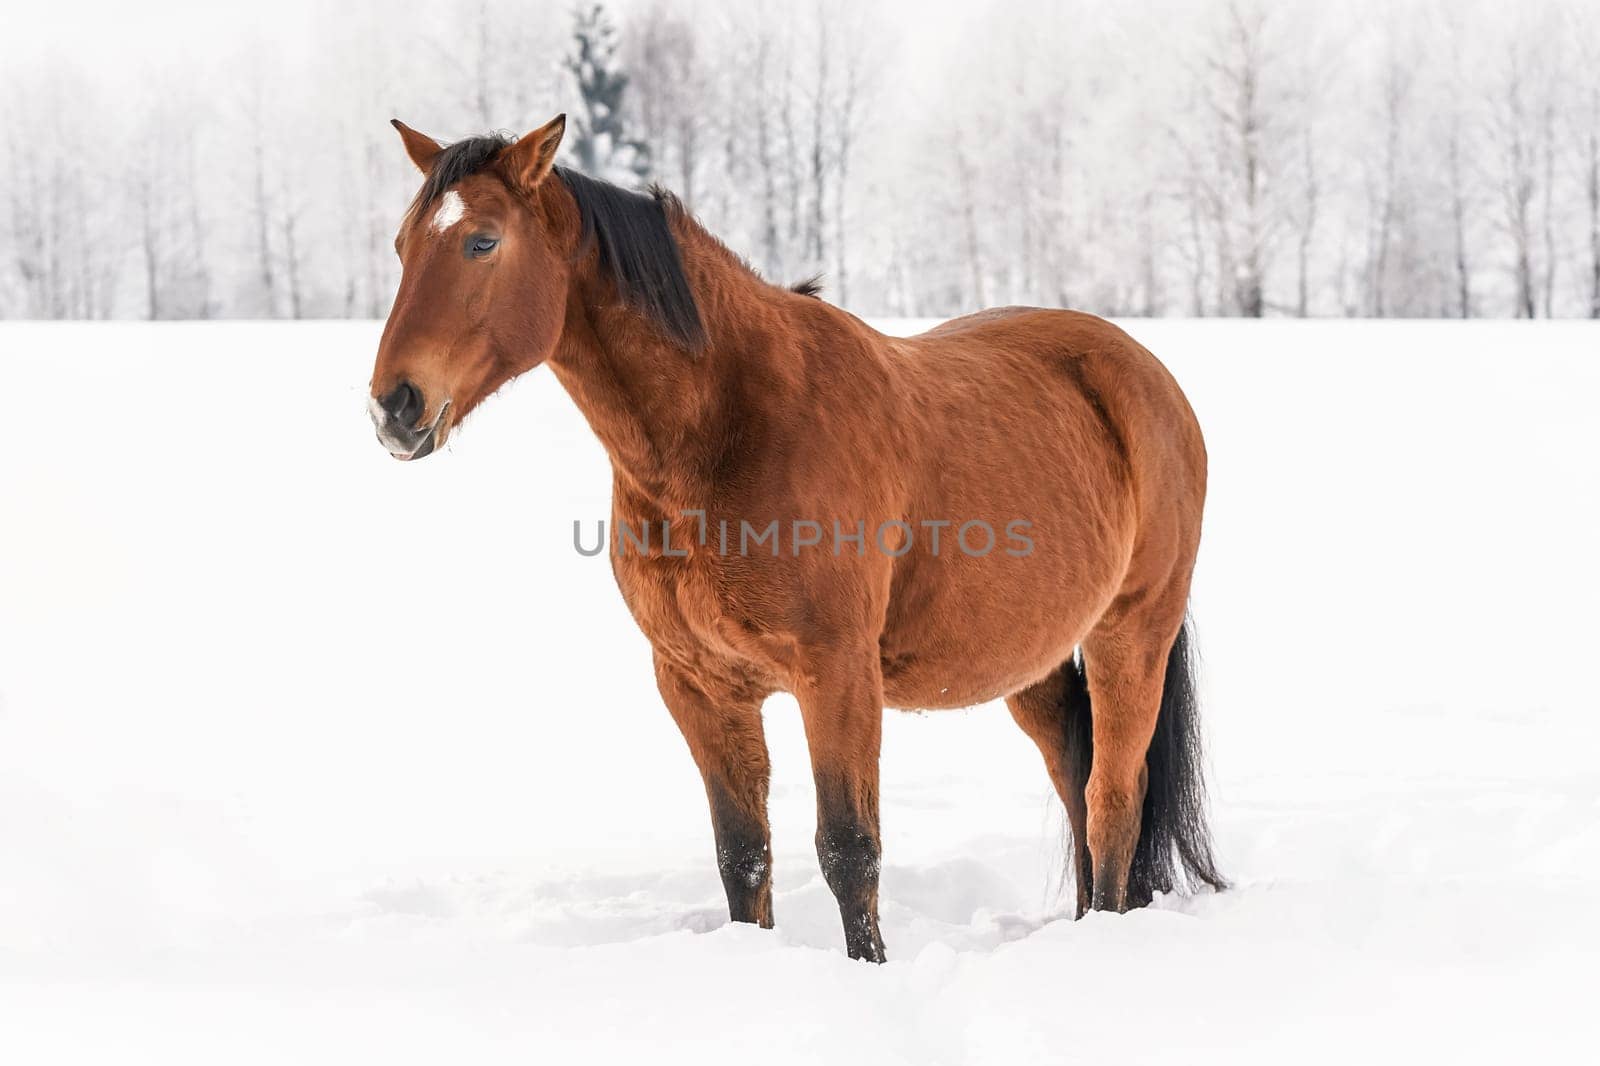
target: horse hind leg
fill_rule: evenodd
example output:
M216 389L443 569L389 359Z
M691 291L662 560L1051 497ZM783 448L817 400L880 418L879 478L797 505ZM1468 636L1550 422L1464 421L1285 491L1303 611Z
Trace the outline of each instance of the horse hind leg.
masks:
M1122 911L1148 904L1155 894L1203 882L1219 889L1225 886L1215 867L1205 816L1205 802L1188 625L1182 615L1167 625L1146 624L1135 629L1103 623L1085 640L1084 649L1092 708L1093 762L1085 790L1088 844L1094 882L1089 905L1098 910Z
M1121 911L1147 902L1129 894L1130 875L1142 827L1142 810L1148 782L1145 758L1154 730L1160 702L1160 673L1151 671L1144 656L1116 641L1090 639L1085 649L1092 703L1093 762L1085 790L1087 813L1087 837L1092 873L1091 909Z
M1087 816L1085 790L1091 767L1093 748L1089 693L1081 658L1069 659L1041 681L1006 698L1006 703L1018 725L1039 748L1052 784L1065 806L1069 824L1070 867L1076 891L1075 917L1080 917L1088 910L1092 885L1092 871L1086 824Z

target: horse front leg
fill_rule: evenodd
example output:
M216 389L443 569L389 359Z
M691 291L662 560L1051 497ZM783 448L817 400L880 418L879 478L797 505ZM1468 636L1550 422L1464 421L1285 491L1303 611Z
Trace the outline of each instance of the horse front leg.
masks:
M770 766L761 717L762 694L694 675L656 655L658 689L687 742L703 778L712 819L719 872L726 892L731 920L773 927L770 833L767 812Z
M812 762L817 798L818 820L816 844L822 872L839 905L849 957L874 962L885 962L884 944L879 929L877 904L881 856L878 789L882 718L882 683L875 646L869 654L826 655L807 665L805 683L795 692L801 707Z

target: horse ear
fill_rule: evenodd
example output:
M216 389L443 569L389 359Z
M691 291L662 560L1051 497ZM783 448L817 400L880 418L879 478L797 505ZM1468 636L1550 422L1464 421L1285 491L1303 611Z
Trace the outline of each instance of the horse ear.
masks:
M433 163L442 150L441 145L433 139L407 126L398 119L392 119L391 123L400 134L407 153L414 164L425 174L430 171Z
M565 114L560 114L546 124L522 137L506 150L502 158L507 173L525 190L530 190L547 176L552 167L564 133L566 120Z

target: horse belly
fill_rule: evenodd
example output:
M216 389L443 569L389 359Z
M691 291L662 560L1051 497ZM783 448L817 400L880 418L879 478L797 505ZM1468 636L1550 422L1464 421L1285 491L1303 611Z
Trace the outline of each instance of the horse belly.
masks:
M902 708L958 708L997 699L1039 681L1070 656L1114 596L1120 574L1113 563L1069 557L1068 552L1036 544L1036 558L922 559L897 578L880 644L886 705Z
M886 702L897 707L932 708L968 706L1009 694L1040 680L1068 658L1118 594L1131 556L1136 521L1129 493L1113 458L1082 439L1053 439L1047 428L1016 419L1028 428L1013 431L1009 443L1022 441L1026 464L973 430L962 434L968 446L943 452L940 485L917 502L917 513L951 521L935 553L932 536L913 536L913 549L896 562L881 648ZM981 522L969 539L958 536L962 523Z

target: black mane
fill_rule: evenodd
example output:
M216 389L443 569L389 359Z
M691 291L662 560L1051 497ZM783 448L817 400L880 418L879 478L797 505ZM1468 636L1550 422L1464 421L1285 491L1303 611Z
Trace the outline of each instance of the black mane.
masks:
M790 285L790 290L795 293L806 297L820 298L823 290L822 274L818 273L808 278Z
M678 199L657 186L646 193L633 192L560 165L553 169L575 199L582 224L581 248L593 241L598 248L600 268L612 279L624 304L652 318L676 343L693 352L707 344L703 325L671 228L671 220L683 211ZM488 169L513 139L501 134L465 138L443 148L431 168L411 210L422 212L462 179Z
M511 137L501 134L465 138L442 148L429 171L413 205L412 212L423 212L453 186L467 177L485 170L498 156L501 151L514 142Z
M678 244L672 232L669 215L676 218L684 211L674 195L655 185L646 193L633 192L560 165L554 170L575 198L582 222L583 243L593 240L598 245L600 268L611 276L624 303L652 317L674 339L689 351L701 350L707 343L702 321L680 258Z

